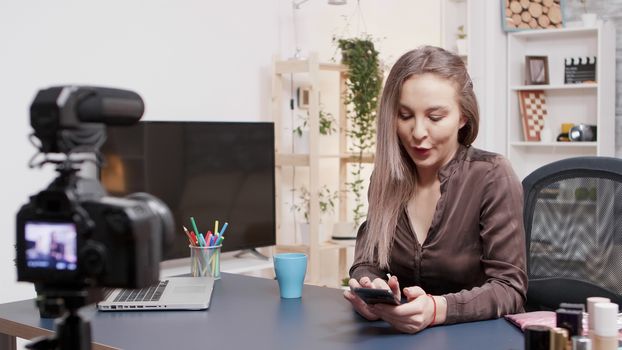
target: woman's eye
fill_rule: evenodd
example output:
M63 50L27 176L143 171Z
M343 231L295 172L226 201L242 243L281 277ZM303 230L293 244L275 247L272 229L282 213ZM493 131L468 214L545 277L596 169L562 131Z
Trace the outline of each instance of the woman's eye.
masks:
M406 120L407 119L411 117L412 117L412 115L408 113L401 113L401 111L398 115L400 119Z
M430 114L429 119L435 122L440 121L443 117L444 116L436 115L431 115Z

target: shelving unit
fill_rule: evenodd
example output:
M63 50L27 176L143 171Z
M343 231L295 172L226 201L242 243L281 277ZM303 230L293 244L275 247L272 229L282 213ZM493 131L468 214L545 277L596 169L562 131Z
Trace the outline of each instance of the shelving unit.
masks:
M470 32L468 17L469 8L469 0L442 0L441 5L441 46L447 50L459 54L463 61L468 64L468 59ZM466 52L462 53L458 53L456 44L458 27L463 26L466 37Z
M580 156L614 156L615 152L615 28L611 22L606 22L590 28L569 28L522 31L508 34L507 59L508 74L507 99L508 103L507 118L507 151L508 157L521 179L542 165L565 158ZM551 131L553 141L561 131L561 123L583 123L597 126L597 139L593 142L526 142L523 137L523 129L519 108L518 91L544 90L546 101L547 115L545 123ZM581 56L597 56L596 83L564 84L564 58ZM525 85L525 59L527 55L548 56L549 85Z
M275 125L275 158L276 203L282 203L281 194L282 172L284 167L307 167L309 171L309 189L310 197L309 220L309 244L285 244L287 232L283 230L281 208L277 208L277 252L303 252L309 255L307 283L320 283L320 253L329 250L336 250L339 254L339 273L346 271L347 249L353 247L353 242L349 244L342 244L331 241L320 241L320 210L318 193L320 189L320 160L325 159L339 160L338 172L339 180L339 197L338 216L340 221L347 221L347 190L346 186L347 176L347 164L356 160L356 155L347 151L346 116L346 108L343 98L346 90L347 68L340 64L318 62L317 54L313 53L308 59L282 61L274 58L273 64L272 87L272 114ZM309 154L295 154L285 151L281 145L283 128L282 117L283 100L282 96L283 80L291 74L305 74L309 84L309 119L308 123L309 141ZM325 72L339 74L339 101L338 128L339 147L338 152L323 154L319 152L320 135L319 130L319 114L320 74ZM364 162L373 162L373 154L365 154L363 158Z

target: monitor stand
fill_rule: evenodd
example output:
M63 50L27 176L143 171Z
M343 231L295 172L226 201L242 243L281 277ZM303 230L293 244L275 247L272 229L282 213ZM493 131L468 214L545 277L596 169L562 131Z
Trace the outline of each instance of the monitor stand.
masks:
M259 259L268 261L270 259L266 256L257 251L256 248L250 248L252 249L248 249L242 250L233 256L235 257L240 258L247 254L250 254Z

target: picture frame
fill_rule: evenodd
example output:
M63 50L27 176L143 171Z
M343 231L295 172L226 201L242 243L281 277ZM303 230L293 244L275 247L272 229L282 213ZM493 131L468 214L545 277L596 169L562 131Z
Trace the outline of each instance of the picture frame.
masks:
M297 100L298 108L301 109L309 109L310 103L311 86L304 85L300 86L297 90Z
M549 85L549 79L548 56L525 56L525 85Z
M566 20L565 15L565 0L500 0L500 4L502 29L507 32L511 32L527 30L545 30L565 27Z
M523 90L518 91L519 109L523 130L523 139L528 142L541 141L541 132L544 127L547 115L546 100L545 92L542 90Z

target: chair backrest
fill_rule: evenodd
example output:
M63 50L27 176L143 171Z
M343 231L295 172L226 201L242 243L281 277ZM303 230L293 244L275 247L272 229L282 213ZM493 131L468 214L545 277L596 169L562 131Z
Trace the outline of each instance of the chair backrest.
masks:
M622 302L622 159L606 157L576 157L555 162L537 169L523 180L524 200L524 221L526 234L529 287L527 297L528 309L556 309L561 302L584 303L588 296L604 296L619 304Z

